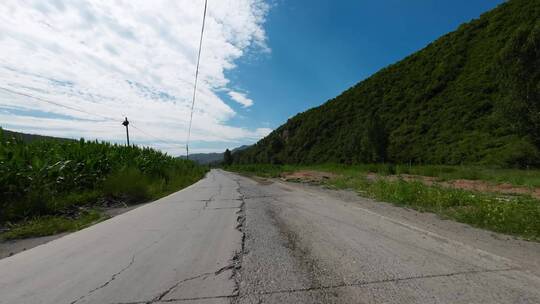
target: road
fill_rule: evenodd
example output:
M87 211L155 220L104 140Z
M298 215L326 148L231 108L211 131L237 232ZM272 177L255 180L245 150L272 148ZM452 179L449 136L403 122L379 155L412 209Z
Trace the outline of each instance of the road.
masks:
M37 303L101 303L421 303L540 303L540 244L511 239L448 221L443 221L430 214L423 214L360 198L348 193L271 181L255 180L214 169L201 181L179 192L96 225L10 257L0 260L0 304Z

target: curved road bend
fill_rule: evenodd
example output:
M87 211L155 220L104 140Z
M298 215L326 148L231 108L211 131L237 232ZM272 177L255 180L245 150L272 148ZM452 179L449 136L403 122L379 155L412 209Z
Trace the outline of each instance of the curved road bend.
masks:
M97 303L101 304L126 303L428 303L540 303L540 244L512 240L494 242L491 247L481 238L474 239L439 231L413 219L430 216L388 208L389 212L365 207L377 205L369 200L345 198L323 190L297 185L257 181L219 170L213 170L201 181L179 192L96 225L0 261L0 304L50 303L54 304ZM503 248L508 241L523 245ZM473 232L483 236L491 235L471 228ZM457 223L445 223L451 227L465 226Z

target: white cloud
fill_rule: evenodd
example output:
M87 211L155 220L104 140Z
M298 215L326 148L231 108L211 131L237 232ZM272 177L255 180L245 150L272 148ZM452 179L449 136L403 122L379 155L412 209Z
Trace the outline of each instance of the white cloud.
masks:
M204 0L164 0L158 1L110 0L37 0L25 1L7 0L0 3L0 87L11 91L0 90L0 121L4 125L48 135L96 138L119 141L123 139L123 130L120 121L127 115L134 125L150 134L179 145L185 141L188 121ZM237 114L215 92L225 89L234 100L248 108L254 102L241 93L230 91L225 72L235 68L235 60L249 52L267 52L266 35L263 27L269 6L262 0L209 0L199 79L198 97L193 120L192 141L236 142L242 140L255 140L261 137L261 129L251 129L228 126L227 122ZM134 140L153 142L156 146L174 153L178 150L159 146L153 138L133 129ZM44 100L51 101L97 115L92 115L57 106ZM12 93L13 91L40 98L39 100Z
M259 137L264 137L271 133L274 130L270 128L257 128L255 132L258 136Z
M243 106L244 108L249 107L253 105L253 100L247 97L246 94L234 91L229 91L228 94L231 98L232 99Z

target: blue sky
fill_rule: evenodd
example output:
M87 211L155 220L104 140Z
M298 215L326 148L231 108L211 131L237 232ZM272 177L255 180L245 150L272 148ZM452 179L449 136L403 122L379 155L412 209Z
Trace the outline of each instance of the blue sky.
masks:
M258 58L242 58L237 69L231 72L232 83L248 91L250 96L255 102L246 115L233 120L235 124L247 126L254 125L264 122L271 128L275 128L297 113L318 105L335 96L384 67L397 61L422 48L442 35L454 30L462 23L467 22L503 2L499 0L456 0L452 1L434 0L421 0L409 1L395 0L373 1L302 1L280 1L270 10L265 25L269 46L273 52L269 55Z
M122 0L114 1L88 0L29 0L25 1L3 1L0 5L0 126L24 132L56 136L123 142L125 134L120 122L128 115L132 123L132 142L157 148L175 155L184 153L204 0ZM297 113L319 105L382 68L422 48L435 39L500 4L499 0L332 1L276 0L209 0L207 21L201 60L200 78L190 152L213 152L255 142Z

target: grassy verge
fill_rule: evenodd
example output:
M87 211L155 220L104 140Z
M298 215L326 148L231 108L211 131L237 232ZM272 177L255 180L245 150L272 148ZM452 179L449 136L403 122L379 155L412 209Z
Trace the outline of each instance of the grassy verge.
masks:
M501 168L493 168L477 166L455 166L433 165L417 165L413 166L405 165L375 165L365 167L363 171L370 171L383 174L407 174L436 177L442 180L454 180L458 179L479 180L497 183L508 183L517 186L540 187L540 170L505 169Z
M473 226L503 233L515 235L531 240L540 240L540 201L526 196L504 196L454 189L445 188L438 186L427 186L419 182L407 182L402 180L392 181L381 179L370 181L361 176L348 176L336 178L327 183L339 189L353 189L363 196L368 197L421 211L436 213L442 217L469 224Z
M66 232L73 232L85 228L108 218L106 215L97 210L88 210L75 217L59 216L60 215L38 217L25 221L14 224L9 227L9 231L0 234L0 240L9 240L25 238L51 235Z
M384 164L347 165L339 164L299 165L281 165L259 164L254 164L250 165L233 165L226 168L229 170L247 174L253 174L262 175L268 177L275 177L284 172L290 172L300 170L316 170L329 172L338 174L375 173L382 175L391 175L408 174L435 177L442 181L461 179L478 180L496 183L508 183L517 186L536 187L540 187L540 170L534 169L525 170L519 169L514 169L494 168L478 166L457 166L435 165L428 165Z
M356 165L350 166L334 164L323 164L313 166L297 167L302 168L320 170L341 174L353 173L355 172L368 173L370 172L382 175L393 175L406 174L435 177L442 181L462 179L473 180L478 180L496 183L507 183L517 186L536 187L540 187L540 170L532 170L494 168L478 166L457 166L435 165L406 165L378 164Z
M279 176L280 173L302 169L321 170L339 174L339 176L324 182L330 186L340 189L353 189L361 195L407 207L417 210L436 213L442 217L469 224L473 226L503 233L515 235L531 240L540 241L540 201L527 196L505 196L440 187L436 185L428 186L418 182L412 182L401 180L393 181L385 179L367 180L365 173L373 170L359 170L358 166L319 165L306 167L259 165L253 165L246 168L238 165L227 169L233 171L269 177ZM511 176L518 175L514 171ZM421 168L416 172L423 172Z

